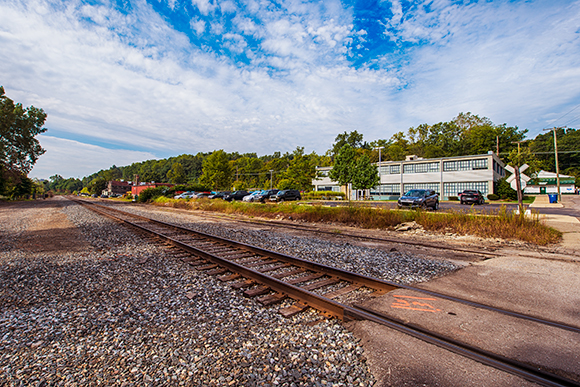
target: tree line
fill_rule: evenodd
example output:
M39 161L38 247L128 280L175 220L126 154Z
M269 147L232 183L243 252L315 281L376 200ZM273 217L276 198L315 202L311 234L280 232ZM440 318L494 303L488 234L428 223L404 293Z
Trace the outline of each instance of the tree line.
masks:
M220 150L205 153L187 154L160 160L149 160L99 171L80 179L52 175L48 181L35 181L27 177L34 163L44 152L35 136L46 131L43 127L46 117L44 110L33 107L25 108L4 96L4 89L0 86L0 195L14 197L46 192L69 193L81 191L98 194L105 188L108 181L115 180L157 182L203 187L209 190L255 189L270 188L310 190L312 179L316 177L316 166L336 166L330 177L339 182L351 182L359 188L377 185L376 168L371 164L379 161L379 153L382 161L399 161L412 154L425 158L431 158L483 154L489 151L497 152L507 162L529 162L534 170L541 169L555 171L553 133L542 133L534 139L524 141L528 130L502 124L496 125L490 119L470 113L461 113L450 121L433 124L422 124L394 134L389 138L367 142L358 130L338 134L332 146L322 155L305 152L304 147L297 147L294 151L261 156L254 153L227 152ZM580 177L580 132L575 129L558 129L556 132L558 139L560 173ZM520 142L520 157L516 160L513 155Z

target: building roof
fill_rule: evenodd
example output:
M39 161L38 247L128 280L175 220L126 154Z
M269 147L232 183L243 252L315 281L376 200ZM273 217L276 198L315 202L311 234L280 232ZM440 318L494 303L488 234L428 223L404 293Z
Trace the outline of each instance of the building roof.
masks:
M537 175L537 178L542 179L540 178L551 179L555 179L557 178L557 174L553 172L549 172L542 170L540 170ZM574 176L565 175L560 173L559 176L561 178L571 178Z

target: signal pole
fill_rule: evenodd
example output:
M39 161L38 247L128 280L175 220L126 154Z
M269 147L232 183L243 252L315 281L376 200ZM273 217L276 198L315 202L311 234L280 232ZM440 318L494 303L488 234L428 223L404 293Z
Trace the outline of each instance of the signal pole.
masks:
M567 128L565 127L553 127L555 128L548 129L544 129L544 131L548 131L549 130L553 131L554 138L555 156L555 164L557 179L557 188L558 202L561 202L561 193L560 186L559 169L558 156L557 141L557 137L556 130Z

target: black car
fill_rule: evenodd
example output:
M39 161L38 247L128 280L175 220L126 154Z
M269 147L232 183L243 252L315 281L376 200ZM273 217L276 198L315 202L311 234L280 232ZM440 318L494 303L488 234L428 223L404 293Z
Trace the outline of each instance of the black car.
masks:
M256 201L264 203L267 200L273 195L275 195L280 191L277 189L270 189L272 190L267 190L260 192L262 193L257 194L253 197L253 201Z
M411 208L420 208L425 209L429 207L436 211L439 207L439 199L438 195L435 191L427 189L414 189L410 190L398 199L398 208L408 207Z
M238 200L242 200L245 195L246 197L249 193L247 191L243 190L238 190L226 195L225 195L223 199L227 201Z
M292 200L301 200L301 196L299 191L297 190L282 190L277 193L278 194L272 195L270 197L270 201L282 202Z
M225 196L231 193L230 191L225 191L221 192L217 192L208 196L208 199L224 199Z
M463 192L458 194L460 201L461 204L466 204L471 203L481 205L485 203L485 199L483 194L480 191L476 190L464 190Z

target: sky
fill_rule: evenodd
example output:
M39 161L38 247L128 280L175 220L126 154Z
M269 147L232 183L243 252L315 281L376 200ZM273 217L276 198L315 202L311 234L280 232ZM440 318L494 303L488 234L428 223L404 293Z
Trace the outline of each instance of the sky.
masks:
M368 141L390 138L394 133L421 125L451 120L463 111L490 118L494 123L528 129L530 139L551 126L580 127L580 1L546 0L510 1L393 0L325 1L205 0L64 0L0 0L0 84L14 101L44 109L47 114L46 132L37 137L45 150L29 176L43 179L53 175L81 178L113 165L122 166L141 161L222 149L228 152L267 154L291 152L298 147L324 155L339 133L357 130Z

